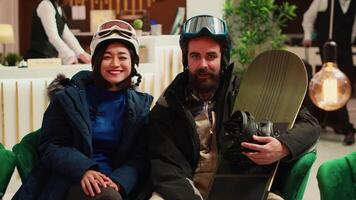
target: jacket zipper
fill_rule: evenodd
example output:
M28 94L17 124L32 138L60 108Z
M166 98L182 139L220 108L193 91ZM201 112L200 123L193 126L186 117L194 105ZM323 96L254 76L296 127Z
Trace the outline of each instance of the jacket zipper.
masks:
M187 121L191 131L188 131L191 133L189 133L191 137L191 141L193 149L193 163L192 170L193 168L194 172L198 165L199 157L200 142L197 141L199 141L198 134L196 128L195 123L192 116L188 110L185 107L178 99L179 99L175 93L171 91L167 91L166 97L171 95L176 103L178 110L180 109L183 114L184 114L185 118Z

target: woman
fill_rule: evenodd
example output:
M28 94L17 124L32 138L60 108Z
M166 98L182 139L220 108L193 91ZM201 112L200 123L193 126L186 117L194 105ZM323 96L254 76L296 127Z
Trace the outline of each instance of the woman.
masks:
M133 90L132 76L139 76L137 83L141 79L134 66L139 64L138 49L138 44L135 31L129 24L119 19L103 23L93 37L91 44L93 72L87 71L82 71L78 73L70 80L60 76L50 85L49 90L51 102L44 115L39 144L40 164L33 170L32 174L22 186L13 199L51 199L55 200L100 199L126 199L142 180L147 171L147 163L143 155L145 136L143 129L145 125L153 96Z
M61 58L63 64L73 64L78 63L78 59L84 63L90 63L90 55L86 53L80 45L78 41L73 34L69 29L65 21L64 14L62 11L61 6L65 4L67 0L40 0L37 5L35 10L33 14L32 25L32 31L31 35L30 46L25 56L26 59L31 58L52 58L57 57Z

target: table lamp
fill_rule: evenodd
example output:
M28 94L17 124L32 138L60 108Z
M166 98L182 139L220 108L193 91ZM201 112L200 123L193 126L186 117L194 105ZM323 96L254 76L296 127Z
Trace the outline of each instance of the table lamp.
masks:
M5 44L12 43L14 43L14 32L11 24L0 24L0 44L4 45L3 46L3 49L2 56L5 57Z

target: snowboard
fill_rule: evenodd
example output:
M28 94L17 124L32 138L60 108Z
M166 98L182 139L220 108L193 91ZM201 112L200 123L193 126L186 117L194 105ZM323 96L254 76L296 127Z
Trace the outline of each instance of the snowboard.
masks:
M266 119L272 121L274 131L284 132L288 129L292 128L302 103L307 90L308 82L307 75L304 64L298 56L288 51L282 50L270 50L262 53L256 57L250 65L241 82L232 113L239 111L247 112L254 116L256 123ZM242 162L238 164L239 166L229 164L230 161L222 156L219 156L218 166L209 193L208 200L233 200L237 199L242 200L265 200L273 182L273 179L278 167L278 162L270 165L259 166L255 164L244 166L247 163Z

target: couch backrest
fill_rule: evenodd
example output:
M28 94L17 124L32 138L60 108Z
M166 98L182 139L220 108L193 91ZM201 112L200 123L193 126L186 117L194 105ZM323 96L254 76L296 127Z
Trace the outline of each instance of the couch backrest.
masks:
M12 149L16 156L17 164L17 168L21 178L22 182L27 178L33 168L38 162L39 158L38 157L38 149L39 135L40 129L38 130L30 133L23 137L23 139L19 142L21 143L16 144Z
M16 163L16 159L14 153L4 148L3 144L0 143L0 162L1 160L0 169L0 200L5 193L7 187L12 175L15 168Z

